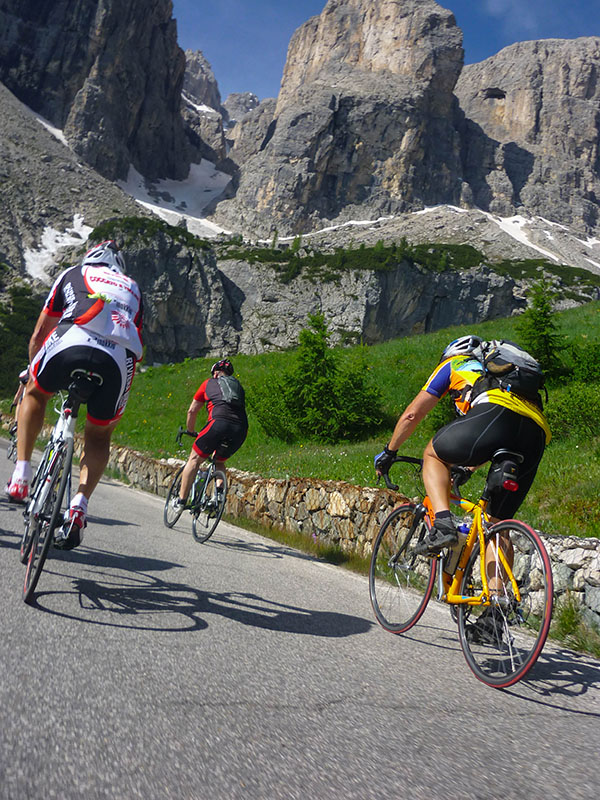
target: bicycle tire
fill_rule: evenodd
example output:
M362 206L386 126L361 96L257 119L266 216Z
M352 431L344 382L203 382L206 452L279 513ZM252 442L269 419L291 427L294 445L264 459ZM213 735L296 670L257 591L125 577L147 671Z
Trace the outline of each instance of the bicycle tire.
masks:
M469 667L480 681L494 688L506 688L521 680L535 663L545 643L551 623L553 599L553 583L550 559L539 534L526 524L515 520L507 520L494 524L486 534L486 545L491 541L498 553L499 536L503 537L505 550L509 539L515 556L512 571L521 595L520 601L516 600L510 581L502 577L501 596L488 607L458 605L458 627L461 646ZM461 593L464 597L481 593L480 555L477 547L469 558L461 584ZM491 570L501 575L500 565L497 572L493 560L487 567L488 576Z
M369 589L371 604L377 621L386 631L397 634L406 632L416 624L423 614L431 596L435 581L437 559L415 554L413 548L425 535L427 526L424 510L417 514L416 506L410 502L395 508L382 524L374 543L369 572Z
M184 507L177 509L173 508L173 502L179 497L184 465L177 472L170 486L165 503L163 515L164 525L169 528L172 528L180 518L183 511Z
M59 519L62 515L62 503L65 490L69 480L74 446L73 439L67 443L59 445L55 451L48 471L43 477L45 481L49 479L49 484L42 490L47 491L46 498L37 518L33 523L34 527L27 561L23 592L23 598L26 603L32 602L36 588L44 566L53 538L54 530Z
M50 462L53 449L53 442L49 441L45 448L41 459L35 472L30 488L30 500L27 505L24 515L25 520L23 533L20 546L20 559L22 564L27 564L31 544L33 535L31 512L34 506L38 492L38 484L49 467Z
M7 449L7 459L13 461L11 462L16 463L17 457L17 431L16 424L12 425L9 431L10 436L10 440Z
M212 536L222 516L226 504L227 482L225 473L220 470L209 471L198 505L192 511L192 533L195 540L199 543L204 543ZM216 480L222 481L222 492L219 500L217 499Z

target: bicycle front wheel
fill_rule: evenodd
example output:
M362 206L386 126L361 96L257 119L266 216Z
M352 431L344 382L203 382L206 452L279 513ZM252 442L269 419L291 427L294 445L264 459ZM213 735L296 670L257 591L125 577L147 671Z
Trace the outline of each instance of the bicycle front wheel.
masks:
M486 572L492 596L490 606L458 606L458 626L460 641L467 663L477 678L488 685L497 688L509 687L523 678L535 663L545 643L551 623L553 599L553 584L550 560L539 534L524 523L513 520L506 520L493 525L486 534ZM476 596L482 592L480 555L477 547L469 559L462 581L461 592L462 596ZM508 563L518 589L518 596L503 561Z
M227 488L227 481L225 473L220 470L215 470L210 473L198 504L192 511L192 531L194 539L200 543L206 542L211 537L221 518L225 507Z
M62 502L70 476L70 470L73 451L73 440L67 444L59 446L55 451L47 469L40 477L40 490L43 494L42 504L38 509L33 509L34 519L29 519L30 531L30 539L23 592L23 598L25 602L31 602L48 554L56 525L62 517Z
M384 522L376 538L371 559L369 574L369 589L371 602L377 621L387 631L398 634L409 630L421 617L431 596L435 580L436 560L415 553L414 548L427 532L424 509L417 510L414 504L408 503L393 510Z
M172 482L168 492L164 508L164 523L167 528L172 528L180 517L184 509L184 506L176 507L175 504L179 497L183 471L184 467L181 467L176 474Z

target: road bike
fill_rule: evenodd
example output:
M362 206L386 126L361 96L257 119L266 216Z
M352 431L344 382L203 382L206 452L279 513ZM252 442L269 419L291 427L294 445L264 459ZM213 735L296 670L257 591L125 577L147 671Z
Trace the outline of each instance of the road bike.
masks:
M227 480L225 472L216 466L216 450L210 458L207 469L198 470L185 505L178 505L183 470L185 465L178 470L172 482L168 492L164 508L164 524L171 529L179 519L184 511L189 511L192 517L192 533L195 540L200 543L206 542L213 534L222 516L226 504L227 486ZM182 450L182 436L187 435L195 439L197 434L187 431L184 427L179 427L176 441Z
M538 532L521 521L511 519L492 523L486 510L493 493L518 489L518 464L524 460L522 454L502 449L494 453L480 500L473 502L462 496L459 487L473 472L463 467L453 467L451 471L452 490L451 503L470 517L454 517L458 530L458 543L434 555L415 554L415 547L427 534L433 524L434 514L429 498L421 491L422 501L404 503L393 509L381 526L374 543L369 572L370 599L376 619L385 630L397 634L404 634L420 620L437 584L437 600L449 604L467 663L477 678L492 688L505 688L522 679L535 663L545 643L551 623L553 600L553 583L550 559ZM397 455L394 461L413 465L419 478L423 459ZM386 485L393 490L399 489L385 474Z
M65 512L69 507L71 492L71 478L75 428L80 405L87 402L95 388L103 383L102 376L84 369L74 369L70 376L72 380L58 410L59 415L46 446L30 487L30 497L24 514L25 526L20 548L20 558L26 569L23 592L24 602L31 602L52 543L55 528L63 522Z

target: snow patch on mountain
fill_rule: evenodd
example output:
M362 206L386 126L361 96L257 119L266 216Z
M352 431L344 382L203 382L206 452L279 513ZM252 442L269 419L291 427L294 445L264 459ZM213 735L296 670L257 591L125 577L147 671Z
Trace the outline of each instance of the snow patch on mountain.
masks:
M56 264L56 257L59 250L65 247L80 245L86 242L92 229L83 223L83 215L77 214L73 220L73 226L61 232L49 226L45 227L41 239L41 248L25 250L24 255L26 270L31 277L46 283L52 282L47 273L47 269Z
M210 161L203 160L198 164L192 164L187 178L182 181L167 179L149 182L131 166L126 181L121 181L117 184L141 205L151 211L169 224L178 225L184 220L189 231L195 235L209 238L229 231L207 220L204 216L204 211L210 202L221 194L232 177L218 170Z

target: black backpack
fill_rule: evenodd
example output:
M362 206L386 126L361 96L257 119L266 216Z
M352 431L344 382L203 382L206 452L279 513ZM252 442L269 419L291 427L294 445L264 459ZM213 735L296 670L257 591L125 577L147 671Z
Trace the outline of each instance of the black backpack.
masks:
M507 340L492 340L488 342L482 342L480 349L475 355L484 367L485 374L474 383L472 395L473 399L479 394L490 389L497 388L511 392L542 407L542 401L540 393L544 388L545 376L540 364L525 350L515 343Z
M222 395L224 401L236 408L245 408L245 393L243 388L239 381L234 376L219 376L217 379Z

